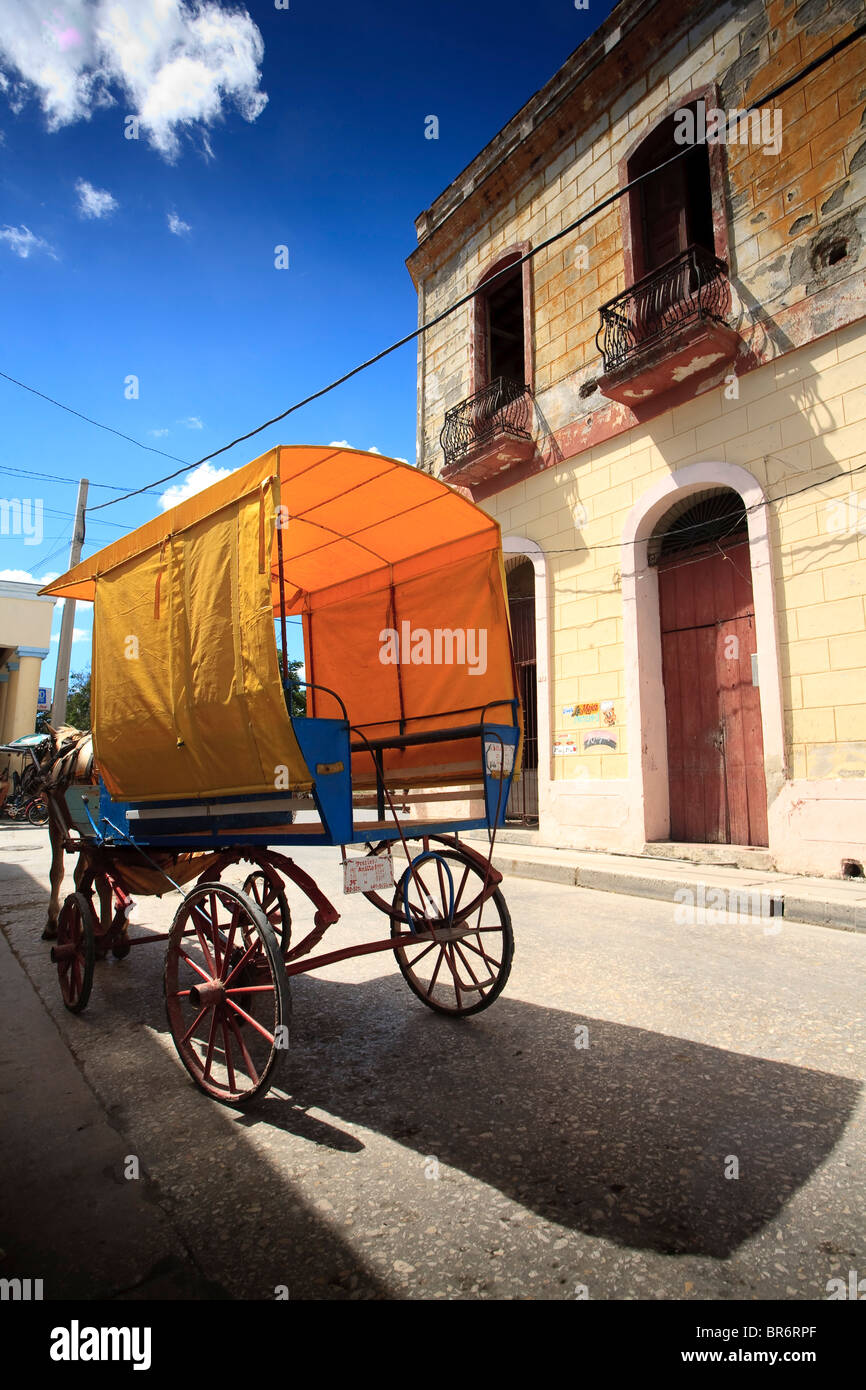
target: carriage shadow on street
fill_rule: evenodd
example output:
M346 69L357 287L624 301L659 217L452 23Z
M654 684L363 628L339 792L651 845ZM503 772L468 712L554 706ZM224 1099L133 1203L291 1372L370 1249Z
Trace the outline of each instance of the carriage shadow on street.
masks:
M449 1020L428 1014L391 979L341 985L311 975L294 984L297 1041L289 1064L292 1108L275 1096L263 1100L247 1118L304 1135L303 1110L314 1107L384 1135L427 1159L481 1181L552 1222L629 1247L668 1253L725 1257L777 1216L781 1208L827 1158L843 1133L860 1091L857 1081L503 997L490 1013L471 1020ZM575 1026L588 1025L590 1047L575 1048ZM731 1155L738 1159L739 1178L724 1176ZM339 1146L337 1134L324 1139Z
M245 1211L251 1197L281 1217L269 1226L268 1270L291 1266L298 1297L348 1297L350 1269L356 1297L401 1297L369 1271L291 1181L298 1159L262 1162L258 1147L272 1153L278 1130L309 1146L311 1166L322 1149L345 1153L352 1162L369 1146L360 1128L408 1149L406 1173L439 1171L439 1183L464 1174L554 1224L634 1250L724 1258L778 1217L783 1206L816 1172L840 1141L860 1095L857 1081L502 996L492 1011L464 1021L433 1016L411 996L398 974L342 983L311 974L293 981L293 1039L282 1093L274 1092L243 1112L203 1098L154 1034L169 1040L161 991L162 951L156 946L135 962L107 962L97 967L97 988L89 1011L73 1019L56 1000L55 972L35 928L45 891L29 875L7 864L3 876L5 929L120 1131L143 1125L159 1148L151 1196L187 1219L212 1191L235 1210L238 1238L259 1219ZM214 1272L233 1296L268 1297L267 1287L246 1286L232 1259ZM589 1047L575 1048L576 1026L588 1027ZM730 1155L739 1160L739 1178L724 1177ZM256 1131L256 1149L242 1136Z

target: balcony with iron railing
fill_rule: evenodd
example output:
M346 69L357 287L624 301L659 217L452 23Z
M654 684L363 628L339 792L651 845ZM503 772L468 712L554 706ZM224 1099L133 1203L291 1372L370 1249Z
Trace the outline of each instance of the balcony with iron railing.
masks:
M440 438L445 458L442 477L469 484L485 481L497 473L534 456L535 445L531 431L533 394L530 387L501 376L447 411Z
M601 323L595 340L604 362L604 374L598 384L602 393L632 407L686 382L702 379L735 356L741 338L729 322L732 294L725 263L704 247L693 244L675 258L651 272L600 308Z

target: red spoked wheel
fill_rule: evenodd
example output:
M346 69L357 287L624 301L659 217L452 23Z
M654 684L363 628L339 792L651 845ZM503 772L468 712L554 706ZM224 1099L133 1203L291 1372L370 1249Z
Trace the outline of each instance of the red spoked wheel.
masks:
M484 875L474 860L455 849L441 849L437 846L432 856L405 870L396 887L392 907L392 935L401 937L401 946L393 948L397 963L410 988L424 1004L438 1013L465 1017L487 1008L500 994L510 974L514 947L510 913L498 887L484 897ZM419 932L433 930L438 938L435 942L417 940L409 925L405 909L407 900L412 921Z
M67 897L59 913L56 942L51 951L51 959L57 966L59 983L64 1004L69 1011L79 1014L86 1007L91 993L96 952L95 942L96 920L90 900L84 893L76 892Z
M248 875L243 885L243 891L262 909L274 932L281 954L285 957L290 949L291 933L291 913L280 875L268 865L264 864Z
M168 1022L181 1060L200 1090L221 1103L241 1106L261 1097L276 1080L288 1050L290 1013L289 985L273 928L259 905L238 888L216 882L197 885L185 898L176 915L169 936L165 964L164 984Z

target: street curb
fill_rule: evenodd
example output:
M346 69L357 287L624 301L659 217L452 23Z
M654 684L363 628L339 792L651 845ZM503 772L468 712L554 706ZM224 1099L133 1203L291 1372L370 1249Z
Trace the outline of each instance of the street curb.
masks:
M500 872L530 879L670 902L677 902L676 894L684 885L670 877L630 873L620 870L605 870L564 863L547 862L506 854L495 854L493 864ZM771 891L772 885L760 876L772 900L772 916L802 924L823 926L839 930L866 933L866 905L851 901L843 902L804 897L780 891ZM750 890L744 885L738 889L729 885L713 884L712 873L707 873L707 887L724 893L728 902L732 891L737 893L737 913L743 912L741 894L748 895ZM759 914L751 913L758 920L762 920Z

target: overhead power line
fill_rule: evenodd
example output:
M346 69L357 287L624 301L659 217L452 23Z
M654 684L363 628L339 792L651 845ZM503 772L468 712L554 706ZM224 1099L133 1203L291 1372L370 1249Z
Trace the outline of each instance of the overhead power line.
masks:
M78 486L81 479L65 475L58 475L29 469L12 467L0 465L0 474L26 477L44 481L49 481ZM126 491L123 486L98 483L90 483L90 487L118 492ZM159 492L154 492L153 495L159 496Z
M532 259L553 244L571 234L646 180L688 154L694 146L684 144L684 148L651 170L646 171L614 191L560 231L551 235L478 287L459 298L443 311L373 356L318 390L306 396L270 419L195 462L150 483L148 487L155 488L215 458L286 418L293 413L325 395L382 360L395 351L427 333L480 294L489 292L490 287L500 275L512 274L515 268ZM849 35L789 78L765 94L744 110L748 113L765 106L846 49L866 32L866 22ZM104 502L87 510L96 511L142 493L145 488L133 490L121 497Z
M512 274L515 269L581 227L635 188L689 153L693 146L686 143L681 150L652 169L646 171L614 191L560 231L551 235L478 287L459 298L439 314L323 387L299 400L280 413L215 450L190 463L153 446L149 446L66 405L3 372L0 377L101 429L108 431L138 447L181 463L180 468L139 488L124 492L119 496L87 509L88 514L154 490L232 449L238 444L252 438L375 365L393 352L424 335L482 293L486 293L500 275ZM865 22L842 40L744 109L743 114L755 111L771 102L838 55L866 34Z
M149 446L144 443L65 404L4 372L0 371L0 377L28 392L73 415L98 428L113 434L136 446L149 452L153 452L178 462L183 462L179 458L153 446Z

